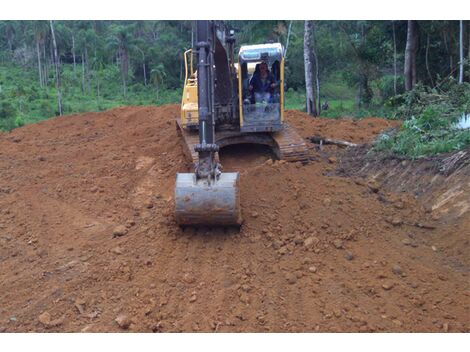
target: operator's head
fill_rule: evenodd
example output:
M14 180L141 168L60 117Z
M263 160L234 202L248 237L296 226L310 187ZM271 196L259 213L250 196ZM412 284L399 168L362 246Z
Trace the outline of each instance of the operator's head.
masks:
M265 63L264 61L260 63L260 71L263 72L268 70L268 66L266 62Z

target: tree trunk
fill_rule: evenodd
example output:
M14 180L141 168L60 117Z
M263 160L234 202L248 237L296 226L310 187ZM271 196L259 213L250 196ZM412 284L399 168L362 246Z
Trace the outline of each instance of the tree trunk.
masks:
M392 20L393 39L394 56L393 60L394 70L394 94L396 97L397 93L397 58L396 41L395 22L393 21Z
M404 77L405 75L405 88L408 92L413 89L416 82L416 59L417 37L417 28L416 21L410 19L408 22L407 36L405 54Z
M125 98L127 98L127 87L128 67L128 53L126 49L125 48L121 48L121 69L123 88L123 93Z
M319 68L318 57L316 52L315 31L315 25L313 21L312 22L312 32L311 36L312 36L311 44L312 54L314 61L314 65L315 67L313 71L314 73L314 81L316 97L316 115L314 116L319 116L321 112L320 90Z
M306 98L306 105L307 113L313 116L317 116L316 108L316 104L313 86L314 85L313 80L311 56L311 39L312 25L311 21L304 21L304 62L305 76Z
M430 41L429 32L427 35L427 39L425 55L425 62L426 68L431 84L431 86L434 86L434 84L431 72L429 66L428 53L429 55L429 47Z
M460 65L459 78L459 84L463 84L464 66L464 56L463 51L464 53L463 46L463 22L464 21L460 20L460 29L459 42L460 56L459 67Z
M54 54L54 58L56 77L56 85L58 101L58 105L59 115L62 116L62 104L61 89L60 68L60 63L58 55L57 47L54 29L53 25L53 21L51 19L50 23L51 33L53 42Z
M75 78L76 78L76 60L75 45L75 41L73 33L72 35L72 48L73 64L73 70Z
M83 51L81 55L82 72L82 92L84 96L85 94L85 69L84 56Z
M85 47L85 65L86 71L85 69L86 75L87 92L91 93L91 86L90 73L89 64L88 51L86 45Z
M38 63L38 67L39 79L40 86L42 89L43 85L42 70L41 59L40 48L39 44L39 40L37 38L36 42L36 46Z
M49 75L48 69L46 51L46 43L44 40L43 47L43 78L45 87L49 86L48 85L48 73Z
M146 71L145 59L143 63L143 68L144 82L144 86L147 86Z

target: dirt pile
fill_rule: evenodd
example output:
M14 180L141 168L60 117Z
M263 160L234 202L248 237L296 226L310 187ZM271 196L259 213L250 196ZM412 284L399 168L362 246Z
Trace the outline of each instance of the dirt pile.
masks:
M244 222L241 230L201 228L181 230L173 220L173 190L176 172L189 170L190 163L184 158L174 123L179 111L177 106L158 107L125 107L109 111L56 118L0 135L0 301L0 331L221 331L470 331L468 265L446 262L448 250L434 244L436 238L453 236L454 224L440 224L410 195L389 193L373 182L330 175L337 164L334 147L316 154L315 160L306 165L272 161L268 150L261 148L227 148L219 153L225 168L241 171L241 191ZM390 127L390 122L378 119L352 120L313 120L301 113L288 111L287 118L305 136L316 134L362 143L371 140L381 129ZM468 242L459 248L468 251Z

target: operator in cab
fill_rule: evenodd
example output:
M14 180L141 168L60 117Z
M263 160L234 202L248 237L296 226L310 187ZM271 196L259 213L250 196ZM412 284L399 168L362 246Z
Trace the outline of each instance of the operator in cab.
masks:
M276 79L272 73L268 69L267 63L263 61L263 62L259 64L259 71L255 71L250 81L249 88L250 92L254 94L256 104L257 103L265 102L270 104L272 101L272 93L277 84Z

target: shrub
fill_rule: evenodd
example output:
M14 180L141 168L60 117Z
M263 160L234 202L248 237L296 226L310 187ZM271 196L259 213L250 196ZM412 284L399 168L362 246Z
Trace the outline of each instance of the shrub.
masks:
M8 101L4 100L5 101L0 102L0 119L14 119L17 113L17 111L13 104Z

